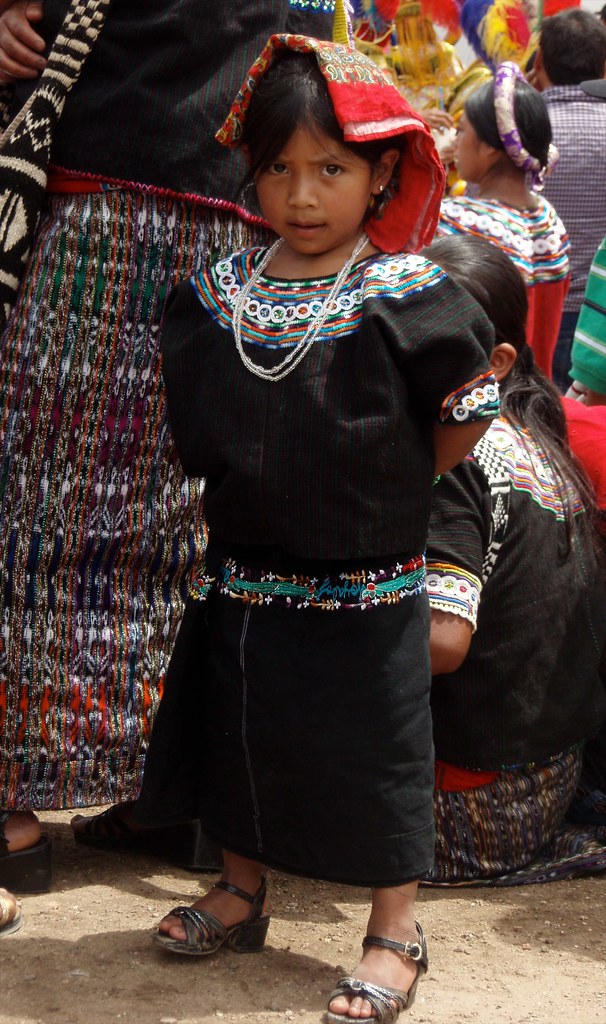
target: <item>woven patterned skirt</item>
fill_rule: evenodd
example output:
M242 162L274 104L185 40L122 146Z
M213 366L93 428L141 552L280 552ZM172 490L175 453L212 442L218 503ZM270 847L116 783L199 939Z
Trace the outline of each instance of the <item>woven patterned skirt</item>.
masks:
M136 193L113 192L52 198L38 232L19 299L3 337L0 376L0 808L67 808L134 797L138 791L149 733L182 610L189 575L203 548L202 485L184 478L171 444L161 381L158 339L161 315L170 288L210 259L252 242L250 230L229 215Z
M436 791L434 798L434 813L436 828L435 866L424 878L425 883L435 885L512 886L553 881L606 870L606 826L575 826L566 821L565 813L575 793L581 769L581 753L576 751L555 758L544 766L501 773L493 783L463 792Z

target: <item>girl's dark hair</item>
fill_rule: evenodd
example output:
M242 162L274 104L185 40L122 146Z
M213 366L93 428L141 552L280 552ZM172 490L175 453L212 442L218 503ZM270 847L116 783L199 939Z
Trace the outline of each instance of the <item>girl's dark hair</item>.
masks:
M295 130L302 126L312 132L322 133L344 146L373 166L386 150L396 148L402 151L404 147L403 136L361 143L346 142L333 110L325 81L313 54L301 54L288 51L280 54L260 80L255 90L246 116L242 141L248 148L250 164L246 184L254 180L255 176L270 165L283 149Z
M509 374L500 384L501 415L513 423L527 428L548 459L564 506L569 545L575 533L574 503L577 494L587 513L586 522L594 525L598 517L598 508L593 487L569 446L566 420L559 392L535 363L531 348L527 344L525 327L528 305L524 280L511 260L497 245L475 236L463 234L441 237L421 253L443 269L453 281L466 289L484 310L494 327L496 344L508 342L516 349L517 358Z
M547 106L542 96L527 83L519 80L515 82L514 103L514 116L523 146L530 154L538 159L542 167L547 166L549 146L552 140L552 131ZM480 140L497 149L505 150L498 131L494 101L494 82L488 82L471 94L464 106L465 114Z

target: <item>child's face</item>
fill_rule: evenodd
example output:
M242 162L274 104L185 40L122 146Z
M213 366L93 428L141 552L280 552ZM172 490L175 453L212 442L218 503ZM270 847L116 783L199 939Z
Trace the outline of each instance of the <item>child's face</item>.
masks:
M270 166L256 177L256 188L261 211L276 233L284 238L287 249L304 256L330 256L338 270L346 262L362 232L371 196L379 193L381 185L387 185L395 159L389 166L380 164L374 167L328 136L299 127Z

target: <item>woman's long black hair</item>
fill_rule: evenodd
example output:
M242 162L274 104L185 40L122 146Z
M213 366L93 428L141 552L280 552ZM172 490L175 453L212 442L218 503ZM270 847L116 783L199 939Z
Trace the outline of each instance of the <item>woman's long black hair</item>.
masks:
M461 234L438 238L422 254L439 266L457 283L468 291L482 307L495 328L495 344L510 343L517 351L517 358L509 374L500 384L501 416L526 428L541 448L549 463L564 507L569 546L575 533L575 498L579 498L587 513L581 520L595 526L598 510L594 490L583 468L569 447L566 419L559 392L534 361L533 353L526 340L526 324L528 305L525 285L520 273L508 256L496 245L476 236Z

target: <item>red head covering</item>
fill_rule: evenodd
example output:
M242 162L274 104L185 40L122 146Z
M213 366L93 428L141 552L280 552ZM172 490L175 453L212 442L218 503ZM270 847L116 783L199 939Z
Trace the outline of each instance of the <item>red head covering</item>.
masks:
M370 58L347 46L297 35L279 34L271 37L260 56L250 70L225 122L215 137L224 145L234 147L241 143L247 110L257 84L282 50L314 54L325 81L334 111L346 142L360 142L406 135L406 145L400 160L399 192L366 221L365 230L372 242L383 252L415 251L430 243L435 232L444 186L445 174L428 127L399 92L389 77Z

